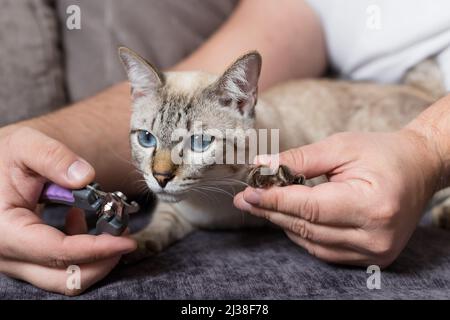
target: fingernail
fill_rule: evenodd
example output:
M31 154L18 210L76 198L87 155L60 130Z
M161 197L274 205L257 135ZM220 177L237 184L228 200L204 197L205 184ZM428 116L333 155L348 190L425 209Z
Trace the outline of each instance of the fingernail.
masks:
M252 188L253 189L249 189L244 192L244 200L249 203L254 205L258 205L260 202L261 197L259 193L259 192Z
M79 160L77 160L68 168L67 172L67 176L71 181L78 182L83 180L90 174L91 168L88 164L83 161Z

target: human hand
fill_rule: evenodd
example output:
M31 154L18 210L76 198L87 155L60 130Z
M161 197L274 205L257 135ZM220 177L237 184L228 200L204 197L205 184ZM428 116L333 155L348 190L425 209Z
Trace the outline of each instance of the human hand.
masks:
M131 238L106 235L94 236L85 234L87 230L83 213L78 210L71 210L66 219L66 234L43 223L37 208L37 203L44 184L49 180L68 188L82 188L93 180L95 173L92 167L62 144L38 131L30 128L0 129L0 272L15 278L23 280L43 289L68 295L77 295L107 275L118 262L122 254L133 251L137 246ZM70 265L78 265L81 270L81 290L70 290L66 285L67 277L66 268Z
M254 215L265 218L284 229L289 238L315 256L328 262L356 265L369 265L374 264L385 267L391 264L402 251L413 232L420 218L426 203L438 187L440 175L442 171L442 162L432 144L426 142L426 138L413 128L409 128L393 133L343 133L332 136L320 142L281 153L279 161L297 173L303 174L308 178L326 175L329 181L313 187L297 185L259 189L248 188L237 195L234 200L235 206ZM257 164L270 165L271 157L261 156L256 159Z

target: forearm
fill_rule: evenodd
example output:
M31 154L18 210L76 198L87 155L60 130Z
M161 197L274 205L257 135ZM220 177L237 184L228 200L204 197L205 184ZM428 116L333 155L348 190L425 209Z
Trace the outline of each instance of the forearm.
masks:
M317 77L323 72L326 66L326 52L324 39L320 23L314 12L303 0L279 0L275 1L243 0L228 21L202 46L186 59L173 68L179 70L190 70L197 69L215 73L221 73L238 56L255 49L263 55L263 66L259 85L262 90L279 82L294 78L309 77Z
M129 122L131 111L131 105L128 84L122 83L111 88L93 97L53 113L40 117L15 124L1 130L6 131L18 126L26 126L36 129L65 144L76 153L88 161L96 169L96 180L106 188L132 191L128 188L133 185L129 183L134 180L132 176L134 171L130 161L129 140Z
M437 188L443 188L450 185L450 95L449 95L439 100L419 115L419 116L406 127L414 130L422 135L430 151L429 152L435 155L437 160L438 175Z

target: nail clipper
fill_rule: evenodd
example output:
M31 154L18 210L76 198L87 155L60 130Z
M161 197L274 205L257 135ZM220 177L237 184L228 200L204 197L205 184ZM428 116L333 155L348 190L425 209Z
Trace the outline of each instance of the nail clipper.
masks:
M102 191L98 183L93 183L82 189L70 190L53 183L48 183L44 186L39 203L49 203L60 204L79 208L88 212L92 212L97 215L96 232L97 235L105 233L115 236L120 236L128 226L129 219L129 215L139 210L139 205L135 202L128 203L127 198L122 192L118 191L110 193Z

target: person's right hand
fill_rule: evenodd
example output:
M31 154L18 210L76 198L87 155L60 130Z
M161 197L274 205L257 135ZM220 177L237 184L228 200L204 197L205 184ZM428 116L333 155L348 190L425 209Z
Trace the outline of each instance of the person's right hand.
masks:
M39 197L45 182L52 181L66 188L82 188L94 180L94 169L84 160L79 157L61 143L36 130L28 128L20 128L12 130L0 129L0 272L12 277L23 280L43 289L68 295L77 295L107 275L118 262L121 256L134 250L136 246L134 240L126 237L115 237L108 235L95 236L84 234L87 230L83 213L73 209L66 218L66 234L44 223L37 210ZM81 290L68 289L66 283L69 276L66 268L71 265L78 265L81 270Z

